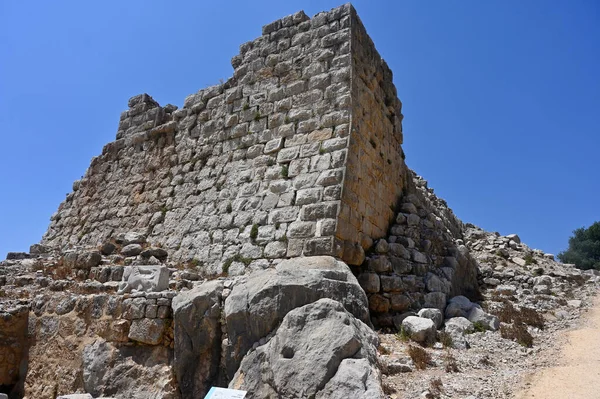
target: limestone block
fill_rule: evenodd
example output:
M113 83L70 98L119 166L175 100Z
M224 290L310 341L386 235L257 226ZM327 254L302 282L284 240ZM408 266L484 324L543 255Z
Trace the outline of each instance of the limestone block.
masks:
M152 292L160 292L168 289L169 281L169 272L166 266L153 266L129 266L125 268L122 282L119 287L118 293L128 293L133 291Z
M128 338L134 341L150 345L156 345L160 343L162 339L166 327L166 323L164 319L157 319L144 318L138 319L132 321L129 331Z

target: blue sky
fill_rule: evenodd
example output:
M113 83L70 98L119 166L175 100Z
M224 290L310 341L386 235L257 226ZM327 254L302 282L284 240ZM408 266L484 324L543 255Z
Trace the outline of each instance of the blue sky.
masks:
M411 1L369 1L353 2L377 48L391 67L403 106L406 162L425 178L462 220L502 234L518 233L528 245L555 253L565 248L572 230L600 219L600 3L595 0ZM341 4L333 1L168 1L140 0L88 2L89 1L0 1L0 259L9 251L23 251L40 239L59 204L71 190L72 182L83 175L92 157L100 153L103 145L114 140L120 112L127 108L127 98L146 91L162 104L170 103L181 106L186 95L231 76L230 58L237 54L239 45L260 36L262 25L302 9L310 16Z

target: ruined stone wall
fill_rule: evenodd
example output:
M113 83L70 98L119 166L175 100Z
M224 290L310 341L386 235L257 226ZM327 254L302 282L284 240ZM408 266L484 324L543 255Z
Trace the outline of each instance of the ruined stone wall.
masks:
M150 242L163 245L173 259L197 259L215 273L220 273L227 260L240 260L235 267L260 258L272 259L331 252L343 180L350 115L350 6L344 6L310 19L301 12L264 26L262 36L241 46L239 55L233 58L234 76L227 82L202 90L186 99L181 111L172 106L162 108L147 95L131 98L129 110L122 114L116 142L108 144L54 216L43 242L52 246L95 246L121 232L136 230L148 234Z
M28 397L50 398L84 389L97 396L110 394L101 389L117 376L122 379L123 391L127 392L125 385L135 379L139 382L128 388L130 392L136 389L147 389L148 395L132 395L128 397L151 397L150 392L168 390L165 386L174 384L171 368L173 357L173 325L171 303L175 291L118 295L112 294L81 294L54 292L38 295L31 302L29 329L31 344L25 393Z
M397 97L391 70L380 56L357 15L352 13L352 116L350 139L346 164L346 175L341 203L341 210L338 220L337 237L344 241L344 260L351 264L360 264L362 260L360 253L372 246L373 240L384 237L395 216L398 202L405 187L406 168L402 147L402 123L401 104Z
M477 269L477 262L473 259L464 243L464 230L462 222L458 219L444 201L436 196L425 180L409 170L405 193L398 207L399 212L385 237L377 241L372 250L368 253L358 278L359 282L368 295L372 321L378 327L398 327L403 318L422 307L444 310L448 299L457 295L465 295L473 299L478 298Z
M89 169L54 215L42 243L63 250L72 247L95 247L129 230L146 234L150 243L167 249L171 260L194 261L210 274L243 273L246 267L267 268L273 259L325 254L338 256L352 264L360 264L368 247L386 232L403 186L402 136L400 107L389 68L377 53L354 9L347 4L309 19L302 11L264 26L262 36L241 46L239 55L233 57L234 76L226 82L202 90L186 99L182 109L169 105L162 107L148 95L134 96L129 102L129 110L122 114L116 141L105 146L101 155L93 159Z

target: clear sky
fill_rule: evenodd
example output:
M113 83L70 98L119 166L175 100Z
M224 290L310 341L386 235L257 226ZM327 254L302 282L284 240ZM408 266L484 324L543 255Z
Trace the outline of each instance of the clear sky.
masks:
M518 233L527 244L554 254L565 248L572 230L600 219L600 4L597 0L399 1L362 0L353 3L381 55L390 65L403 107L406 163L424 177L462 220L502 234ZM0 259L9 251L24 251L40 239L59 204L104 145L115 139L119 116L132 95L147 92L162 105L169 103L181 106L186 95L231 76L230 58L237 54L239 45L260 36L262 25L302 9L310 16L341 4L333 1L157 1L153 0L59 1L0 1Z

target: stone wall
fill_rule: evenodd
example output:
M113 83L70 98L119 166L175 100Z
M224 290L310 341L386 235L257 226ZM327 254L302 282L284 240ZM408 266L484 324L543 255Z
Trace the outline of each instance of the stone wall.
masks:
M309 19L302 11L264 26L262 36L241 46L239 55L232 58L233 78L187 97L182 109L169 105L162 107L147 94L131 97L128 111L122 113L116 140L106 146L54 215L42 243L63 250L75 246L96 247L122 233L135 230L148 235L150 243L167 248L171 260L196 261L210 274L219 274L234 265L234 270L268 267L273 259L326 254L338 256L352 264L360 264L374 239L384 236L403 188L402 117L390 70L377 52L351 5L345 5Z
M456 295L465 295L473 299L478 299L477 263L470 254L464 242L464 228L462 223L442 199L438 198L424 180L410 171L405 193L398 207L399 211L387 235L376 242L372 250L368 253L358 278L359 282L368 295L372 320L376 327L398 327L403 318L415 311L424 307L444 310L447 300Z
M352 13L352 115L350 139L346 164L346 172L341 203L341 211L338 218L337 237L345 242L343 259L350 264L359 264L363 261L362 251L370 248L374 240L385 236L389 227L395 216L398 202L406 185L406 169L402 147L402 123L401 104L397 97L391 70L380 56L357 15Z
M173 359L173 325L171 303L175 291L165 291L156 293L139 293L134 295L96 294L86 295L56 292L41 294L31 300L29 316L29 332L31 344L25 393L28 397L43 398L54 398L58 394L72 393L82 389L99 396L102 385L112 378L111 373L119 376L125 384L131 378L140 378L148 392L164 390L164 384L173 384L171 366ZM106 358L99 359L106 364L95 364L97 356L107 356L107 352L112 354Z

